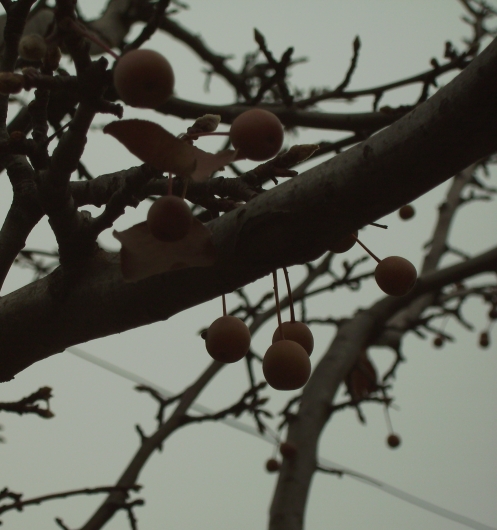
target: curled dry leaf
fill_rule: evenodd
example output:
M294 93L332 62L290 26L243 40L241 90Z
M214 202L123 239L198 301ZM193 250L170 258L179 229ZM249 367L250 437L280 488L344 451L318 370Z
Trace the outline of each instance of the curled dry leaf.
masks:
M104 133L109 134L117 139L132 153L144 162L149 164L161 171L168 172L184 177L188 177L197 182L202 182L208 179L213 173L234 160L236 152L231 150L227 150L214 154L206 152L179 139L157 124L144 120L133 119L111 122L103 128Z
M375 367L368 356L366 352L363 352L355 364L347 375L345 381L348 393L349 393L353 401L359 401L367 397L378 389L377 382L377 372Z
M126 281L134 282L156 274L188 267L206 267L214 264L216 259L215 247L212 242L210 232L199 220L195 219L188 235L177 242L163 242L151 235L146 222L140 223L122 232L113 231L114 237L119 240L122 245L121 252L121 267L123 276Z

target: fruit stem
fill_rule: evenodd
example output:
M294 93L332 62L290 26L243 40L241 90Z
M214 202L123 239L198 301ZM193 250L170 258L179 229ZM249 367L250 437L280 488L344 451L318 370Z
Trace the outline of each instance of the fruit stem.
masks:
M384 229L388 229L388 225L378 224L380 223L371 222L373 223L368 223L372 226L373 226Z
M388 407L385 403L384 411L387 424L387 428L389 429L390 434L392 434L394 433L392 424L388 408Z
M199 133L195 133L191 135L195 137L212 136L228 136L229 134L229 132L201 132ZM189 135L184 135L187 136Z
M226 303L225 295L223 293L222 296L222 300L223 312L223 316L227 316L227 312Z
M353 238L357 241L358 244L364 248L368 254L379 263L382 261L367 247L361 242L355 234L351 234Z
M183 199L185 199L188 186L188 182L189 180L187 177L184 182L184 185L181 197Z
M288 294L290 311L291 321L293 324L295 321L295 316L293 299L292 292L290 284L288 271L286 267L283 267L287 289Z
M173 185L172 174L170 173L168 173L168 194L170 197L173 193Z
M102 41L97 37L81 27L73 20L69 18L71 26L73 30L94 43L100 47L105 51L111 55L117 61L120 57Z
M278 290L277 278L277 274L276 270L272 272L273 276L273 288L275 295L275 300L276 308L278 323L278 327L280 334L280 340L284 340L284 335L282 325L281 316L281 312L279 299Z

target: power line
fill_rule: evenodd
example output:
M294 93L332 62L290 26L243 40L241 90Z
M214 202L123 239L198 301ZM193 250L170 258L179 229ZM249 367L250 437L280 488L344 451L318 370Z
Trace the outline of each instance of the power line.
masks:
M376 479L326 459L320 457L320 463L359 481L375 487L408 503L445 518L477 530L497 530L494 528L436 505ZM130 381L147 386L159 392L165 397L170 397L174 395L172 392L134 373L124 369L112 363L103 360L76 347L70 347L65 350L76 356ZM262 434L254 427L232 418L226 418L219 420L229 426L273 444L278 437L269 433ZM193 403L190 408L202 414L212 414L216 412L200 404Z

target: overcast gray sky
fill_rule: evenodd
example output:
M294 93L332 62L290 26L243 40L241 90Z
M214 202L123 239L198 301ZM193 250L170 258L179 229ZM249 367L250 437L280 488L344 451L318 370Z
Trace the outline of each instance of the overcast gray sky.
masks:
M484 351L476 346L478 333L486 324L486 308L471 302L464 312L475 325L476 333L462 332L453 321L446 327L458 340L437 351L428 341L409 336L403 345L408 362L400 368L393 390L399 410L391 412L394 428L402 436L402 446L394 452L385 446L387 431L381 406L364 405L368 425L360 425L352 411L337 413L321 438L320 455L490 526L497 527L496 428L495 416L497 359L495 345ZM292 45L296 56L310 59L292 71L292 85L303 88L338 85L348 66L354 37L359 34L362 42L360 62L350 88L369 87L424 71L432 57L442 58L446 39L459 46L469 30L460 20L462 8L456 0L294 1L272 0L192 2L176 19L203 37L214 51L234 55L233 64L239 65L246 51L254 50L253 27L260 29L276 56ZM2 387L1 401L15 400L45 385L53 386L55 419L48 421L33 417L0 416L7 444L0 446L0 484L31 497L62 490L113 484L140 443L133 426L138 423L148 432L154 427L155 403L134 391L132 383L68 353L62 353L30 367ZM264 472L264 461L274 453L271 444L219 423L187 427L172 435L161 453L154 455L139 479L146 505L136 510L140 530L206 528L250 530L264 528L276 477ZM220 301L213 301L157 324L80 345L83 350L178 393L210 363L197 332L221 313ZM350 478L315 475L305 524L308 529L338 528L459 530L463 526L415 507ZM378 255L400 254L420 266L422 245L427 241L447 183L414 203L418 214L412 222L402 223L394 213L381 221L389 225L388 232L369 227L360 236ZM167 55L176 73L178 97L214 103L231 103L231 90L214 76L208 93L203 92L204 67L184 45L159 34L147 45ZM24 513L9 512L2 517L6 529L55 529L54 517L61 517L70 528L78 528L99 504L101 497L83 497L26 508ZM462 209L454 227L450 242L471 254L495 246L496 204L481 203ZM113 139L96 130L90 136L84 160L95 176L135 165L139 162ZM248 384L241 362L224 369L200 397L199 403L220 409L237 400ZM311 315L349 316L358 306L365 307L382 295L372 283L358 293L342 293L313 300L308 310ZM178 134L191 123L145 111L125 108L125 117L151 118ZM43 221L28 239L28 247L54 249L56 242ZM303 131L297 136L287 134L286 145L335 138L326 131ZM147 205L128 211L115 225L119 230L145 219ZM4 294L30 281L30 272L16 268L9 274ZM384 104L410 103L420 91L417 87L385 96ZM332 330L316 328L314 362L332 338ZM332 103L322 107L328 110L355 112L370 109L370 99L356 105ZM255 337L255 350L264 354L274 327L273 322ZM7 177L0 180L1 211L6 213L12 195ZM98 15L104 2L88 0L81 6L87 17ZM385 368L391 360L391 353L376 349L372 354L379 367ZM289 395L269 390L273 411L279 410ZM116 530L126 528L125 514L119 514L106 528ZM254 294L271 288L269 277L248 288ZM109 230L101 240L107 247L119 249ZM201 147L216 149L215 141L205 140ZM353 248L348 259L362 255L361 249ZM301 270L289 271L294 282L301 276ZM229 308L238 303L234 295L227 298ZM100 115L98 124L109 119ZM497 343L496 328L491 339Z

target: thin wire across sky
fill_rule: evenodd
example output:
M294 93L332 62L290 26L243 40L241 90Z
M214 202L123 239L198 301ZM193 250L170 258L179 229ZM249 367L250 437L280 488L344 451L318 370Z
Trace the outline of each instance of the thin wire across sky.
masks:
M366 484L377 488L395 497L432 513L466 526L475 530L497 530L494 528L444 508L406 492L402 490L325 458L319 457L320 466L332 469ZM174 393L136 374L107 361L101 359L77 347L70 347L65 350L82 359L130 381L147 386L157 391L165 398L172 397ZM272 444L279 439L277 435L269 432L262 434L254 427L232 418L222 418L221 422L240 431L247 433ZM212 414L216 411L197 403L193 403L190 408L202 414Z

